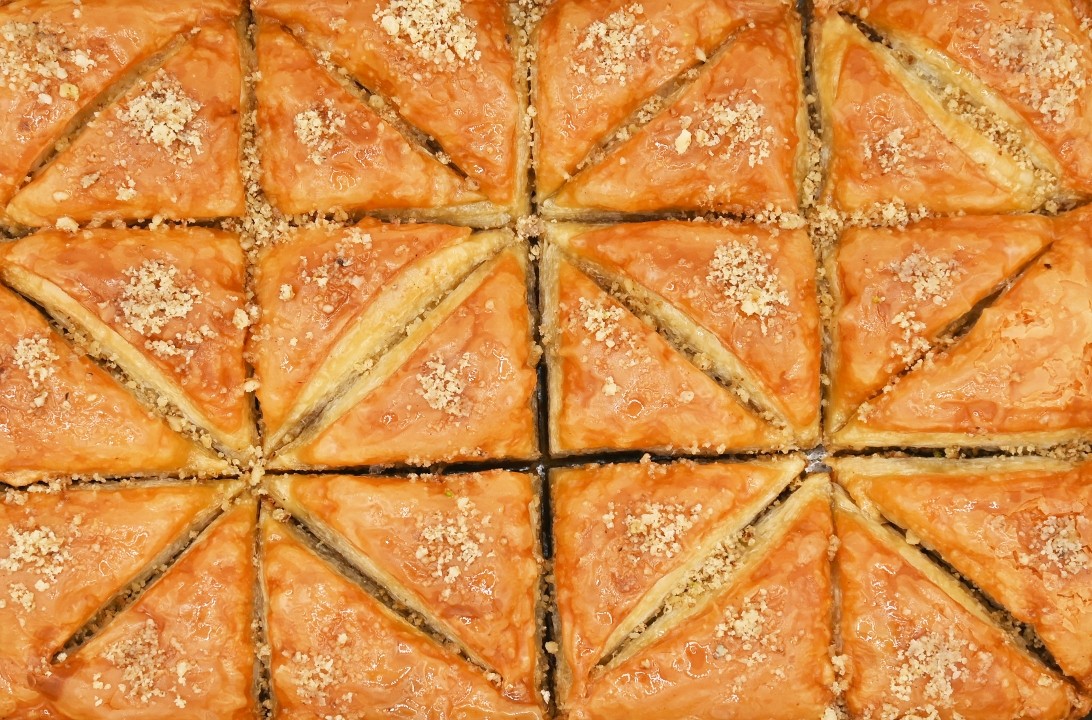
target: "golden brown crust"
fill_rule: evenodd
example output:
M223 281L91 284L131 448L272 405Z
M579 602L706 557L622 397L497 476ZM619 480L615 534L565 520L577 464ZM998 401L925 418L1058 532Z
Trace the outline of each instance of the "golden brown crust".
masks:
M467 181L419 148L358 97L346 90L295 38L274 22L259 19L256 41L260 75L256 84L263 189L281 211L291 214L334 209L388 209L457 207L484 200L483 196L469 188Z
M654 625L649 640L631 654L612 662L592 684L586 700L568 716L576 720L613 717L644 718L678 717L751 719L764 718L818 718L834 708L834 670L830 661L832 588L828 549L832 532L828 483L824 480L806 492L756 553L721 590L699 602L692 613L657 632Z
M1088 689L1092 686L1092 519L1092 462L1076 464L1033 458L1011 458L964 461L843 459L833 461L838 481L863 503L873 504L888 520L914 534L922 545L936 552L1021 621L1032 625L1062 669Z
M722 541L729 541L804 468L800 458L778 462L738 464L698 464L688 461L669 464L618 464L553 470L551 476L554 548L554 578L561 647L559 658L572 682L558 702L563 706L583 695L592 669L664 602L665 597Z
M839 297L832 345L831 382L827 424L832 431L842 426L860 405L937 346L938 339L1053 239L1052 225L1044 216L973 216L925 220L905 229L879 228L850 228L841 238L837 252L835 273L831 280L837 284Z
M240 99L242 87L241 53L238 29L232 21L219 21L205 26L155 70L148 73L114 104L100 112L7 206L8 217L27 226L54 225L61 217L81 222L147 218L200 219L242 215L244 208L244 193L240 161Z
M1051 445L1090 438L1092 429L1092 365L1087 338L1092 337L1092 241L1083 211L1059 218L1060 237L1004 295L983 312L971 330L952 347L908 375L858 413L834 439L837 444L848 446L906 444L944 447L949 445L1008 446L1022 444Z
M136 401L125 389L86 357L77 353L54 331L37 311L4 288L0 288L0 315L6 319L0 330L0 374L4 390L0 398L0 478L6 483L20 485L45 478L81 474L123 475L168 472L206 472L226 469L226 465L175 432Z
M6 529L0 553L0 584L4 589L0 611L0 675L0 713L41 711L43 699L32 686L32 678L48 658L103 606L134 579L147 573L183 539L182 533L212 513L226 494L238 489L235 485L167 485L150 482L135 486L79 486L54 494L19 494L0 503L0 525Z
M0 249L0 274L64 323L73 325L102 345L101 352L139 382L150 386L173 404L180 405L186 418L210 431L215 441L238 453L257 441L249 396L244 390L247 373L242 350L249 320L244 308L244 260L237 236L226 232L193 227L152 230L89 229L76 234L45 230Z
M429 316L334 403L312 429L276 457L283 466L307 468L407 464L427 466L437 462L509 458L528 459L538 454L534 406L537 354L532 344L525 247L510 248L479 270Z
M749 20L775 17L783 13L784 3L773 0L739 2L686 0L682 2L661 0L633 3L623 1L563 0L552 4L537 29L537 62L533 104L536 109L536 193L541 201L553 195L600 142L663 85L711 54L734 32Z
M44 692L63 716L86 718L137 718L153 716L203 716L242 720L253 717L258 707L253 690L255 648L252 635L256 570L254 565L256 505L247 498L225 513L131 606L114 618L102 632L54 668L52 674L40 681Z
M327 0L261 0L252 4L258 13L276 19L294 31L299 30L307 42L331 53L331 61L347 68L360 83L390 99L406 120L436 139L458 168L479 185L483 194L500 207L520 206L525 170L521 161L521 97L517 85L515 38L508 25L506 3L496 0L465 0L454 7L453 13L437 12L436 2L388 4L372 0L350 3ZM424 36L416 41L410 39L418 33Z
M263 319L249 340L249 352L261 385L257 393L262 406L267 449L344 382L354 363L367 361L393 341L407 324L479 263L490 242L480 247L468 241L470 229L439 225L385 224L367 218L353 227L305 227L292 230L288 238L269 249L257 263L255 286Z
M719 351L730 355L734 366L725 370L730 379L741 381L756 403L787 421L803 445L810 445L818 434L820 343L815 260L809 237L801 230L778 230L762 226L728 223L655 222L636 224L624 224L581 232L578 225L563 245L576 256L603 269L609 279L630 279L678 313L668 320L675 331L701 344L695 348L711 358ZM678 326L683 323L695 327L690 331Z
M946 83L974 88L984 103L1010 107L1026 125L1025 133L1046 145L1064 167L1063 183L1085 194L1092 189L1092 44L1088 39L1087 18L1077 11L1078 2L1067 0L1026 0L1015 4L1004 0L960 0L923 7L915 0L848 0L836 3L844 9L866 17L868 23L935 67Z
M273 491L286 507L314 529L323 539L391 591L395 597L432 619L482 664L500 673L506 697L523 702L538 702L536 682L539 675L536 624L537 586L541 565L531 513L539 511L530 476L506 471L430 478L374 478L343 476L283 476L273 480Z
M912 207L924 207L936 212L997 212L1032 209L1043 199L1031 168L1020 166L930 94L924 83L901 65L885 47L868 39L844 18L832 13L819 23L816 81L823 98L824 129L829 147L825 196L848 213L896 199Z
M946 718L963 717L969 720L1004 717L1081 718L1089 708L1089 699L1079 697L1071 686L1016 645L950 577L888 530L867 519L843 497L836 505L835 521L839 542L835 563L840 585L842 652L846 655L847 705L854 716L900 717L910 713Z
M566 259L556 257L544 281L548 363L551 386L551 448L563 454L614 449L645 449L672 452L716 453L731 449L750 449L780 444L777 430L747 410L729 390L717 383Z
M291 717L320 717L330 713L368 717L396 706L414 715L444 720L534 719L543 717L536 703L518 703L504 697L498 689L489 684L483 673L400 618L359 587L349 582L299 541L287 527L265 515L262 524L262 580L266 597L266 626L270 648L274 705L279 715Z
M48 63L55 56L64 75L46 69L26 74L12 67L14 75L0 89L0 137L6 150L0 160L0 203L5 206L28 174L66 130L69 123L79 118L109 86L169 43L180 32L215 18L231 18L240 12L239 0L172 0L137 6L127 0L102 0L78 8L63 0L31 0L6 4L0 11L0 23L13 34L1 44L5 52L12 52L14 63Z
M797 159L802 141L800 119L804 109L801 72L803 47L799 17L786 4L780 18L743 28L727 47L709 60L671 103L629 138L568 181L546 206L546 213L572 215L565 208L627 213L700 210L723 212L755 212L771 206L792 211L798 206Z

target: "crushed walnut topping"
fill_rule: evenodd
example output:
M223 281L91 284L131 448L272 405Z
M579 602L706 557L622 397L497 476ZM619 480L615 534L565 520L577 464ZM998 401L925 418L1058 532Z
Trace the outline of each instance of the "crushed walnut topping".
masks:
M342 685L348 682L348 678L335 658L328 655L318 655L312 656L298 651L291 657L295 668L293 673L295 680L295 688L303 701L325 707L330 701L329 694L331 689L338 685Z
M420 385L418 392L425 400L430 407L454 417L466 417L469 413L465 406L463 395L466 387L465 371L470 367L472 358L470 353L464 353L456 364L449 366L439 354L434 356L425 363L429 372L417 375L416 379Z
M334 148L336 139L346 124L346 116L335 107L332 100L326 99L322 105L310 108L295 115L293 121L295 137L310 150L308 157L313 164L320 165L325 162Z
M1020 564L1026 566L1036 566L1044 564L1057 570L1062 578L1077 574L1092 567L1092 550L1084 544L1077 526L1077 520L1073 515L1065 516L1049 515L1036 525L1031 537L1026 539L1032 547L1038 547L1038 552L1031 555L1022 553L1017 557Z
M931 255L919 247L915 247L912 253L902 260L889 264L888 269L894 273L899 281L912 287L915 299L922 301L929 301L936 305L942 305L951 297L955 281L965 273L954 259L947 260Z
M1029 18L1026 26L1022 24L991 25L987 29L987 54L998 67L1012 74L1020 100L1035 110L1045 119L1054 123L1063 123L1071 117L1088 82L1083 64L1082 50L1079 44L1066 37L1067 33L1061 29L1052 13L1038 13Z
M689 507L676 503L655 503L645 502L626 515L623 521L627 543L639 554L634 556L648 556L662 558L672 558L681 551L681 539L694 525L700 518L703 509L701 504L695 504ZM615 506L613 502L608 504L608 513L604 515L603 519L608 528L613 528L616 515Z
M204 295L194 285L180 285L179 271L176 266L157 260L145 260L139 267L126 269L123 274L130 280L123 291L120 304L126 323L134 330L144 336L160 334L171 319L185 319Z
M692 132L694 143L712 154L715 149L724 148L719 157L726 159L739 155L745 156L749 167L753 168L761 164L770 154L773 128L764 122L765 110L763 106L748 98L723 100L712 104L703 118L688 133ZM682 119L689 128L692 121L688 116Z
M890 354L905 365L911 365L919 355L927 353L931 349L931 345L924 335L927 328L925 323L917 319L916 313L912 310L898 313L892 318L891 323L900 330L898 337L891 341Z
M201 107L200 103L188 95L176 79L161 68L150 82L143 80L138 84L139 94L117 109L116 115L127 127L132 136L158 146L175 160L185 164L191 164L194 154L200 155L203 149L201 137L196 127L196 120Z
M55 362L60 358L53 350L49 339L40 335L21 338L15 345L13 361L14 365L25 372L33 389L40 390L43 383L55 373Z
M415 558L430 569L430 575L448 585L452 584L479 559L486 556L481 547L493 540L485 531L491 526L491 516L481 514L473 501L465 497L457 497L454 513L435 512L429 519L418 524L419 544L415 553ZM450 598L450 588L442 591L442 598Z
M893 697L905 703L910 703L916 691L921 693L927 704L909 711L898 711L891 705L885 705L883 717L917 717L916 712L925 717L936 716L937 709L948 709L952 707L954 694L953 682L966 676L969 671L967 653L976 651L974 647L956 638L954 629L948 628L946 635L935 632L929 632L911 639L904 647L899 647L896 656L898 667L890 682L889 691ZM888 709L896 711L894 715L889 714Z
M875 160L879 167L881 174L886 175L893 172L905 170L905 161L925 158L925 152L908 140L906 130L900 126L892 129L884 135L872 138L870 143L866 141L863 145L863 155L866 160Z
M756 237L751 237L746 241L730 241L717 246L713 260L709 264L706 280L720 290L725 301L735 306L745 315L758 317L763 335L768 334L768 320L778 314L778 308L789 306L789 295L781 284L778 271L771 266L772 255L760 249Z
M572 69L579 75L591 75L593 81L599 85L614 83L626 85L632 60L648 58L650 51L650 38L658 32L646 22L639 22L639 18L645 16L642 4L631 4L612 13L604 20L596 20L588 25L576 49L577 54L573 61Z
M714 637L718 640L731 639L744 653L735 655L721 643L714 648L714 654L718 659L738 661L747 667L752 667L769 659L769 652L778 652L780 647L780 635L778 631L770 629L775 615L768 604L769 595L767 589L760 589L747 595L738 606L731 606L725 610L723 621L714 628Z
M425 61L442 68L478 60L481 55L475 30L476 22L465 15L462 0L391 0L385 5L378 6L371 17L394 41Z
M79 88L69 80L96 66L97 62L89 50L76 47L76 42L68 36L63 28L46 22L25 22L9 21L0 25L0 79L10 90L28 94L44 106L52 105L56 96L65 99L76 100L79 96Z
M718 542L714 549L698 567L691 571L685 581L675 588L666 602L669 609L692 607L701 598L720 589L729 583L745 552L754 542L753 528L747 528Z
M158 629L154 620L148 619L138 630L136 634L116 642L109 647L104 654L105 659L122 671L122 682L118 682L118 687L127 699L147 704L153 698L166 696L164 690L156 686L167 674L167 660L166 653L160 646Z
M19 530L12 526L7 527L7 533L9 540L7 557L0 559L0 570L11 572L26 571L41 576L34 589L43 591L56 581L68 562L72 560L69 548L73 538L79 536L83 516L75 516L68 527L59 537L53 528L42 526L37 526L24 530Z

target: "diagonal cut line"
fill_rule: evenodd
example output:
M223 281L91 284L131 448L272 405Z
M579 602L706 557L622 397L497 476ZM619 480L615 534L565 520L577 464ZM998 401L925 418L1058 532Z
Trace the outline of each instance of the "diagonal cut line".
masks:
M488 678L490 674L500 675L496 670L471 657L460 642L446 633L427 616L409 607L400 601L380 582L363 571L320 534L325 529L318 525L313 525L280 506L275 499L265 501L287 514L287 518L278 521L287 527L306 546L323 560L341 577L368 594L403 621L409 624L431 641L454 653L466 663L479 670ZM268 511L263 504L263 513Z
M22 180L16 193L39 176L56 160L101 112L110 107L141 81L157 70L177 53L188 41L188 36L180 35L175 37L143 61L121 74L107 87L69 121L51 144L36 159L31 171Z
M840 16L859 30L866 39L885 48L891 58L922 83L926 91L952 115L971 127L1004 157L1021 167L1032 167L1036 170L1038 196L1042 201L1054 195L1068 200L1071 193L1066 193L1059 178L1061 169L1053 153L1038 140L1035 133L1010 107L1007 101L999 97L995 102L1009 112L1007 118L981 99L994 94L983 81L969 71L964 70L945 54L939 51L936 57L924 57L885 35L861 18L842 11ZM944 65L949 65L948 70L960 69L959 75L966 84L974 88L973 92L944 80L940 73L944 71Z
M836 428L832 428L832 432L838 432L859 416L862 407L871 403L894 389L900 381L923 366L926 359L939 352L951 353L958 350L958 345L975 326L985 310L991 307L1016 284L1021 280L1024 276L1053 246L1056 241L1052 240L1008 277L1004 278L994 289L966 312L940 331L927 350L916 351L911 360L898 372L893 375L884 387L868 396L853 412L847 415L845 422Z
M787 430L787 420L772 405L761 402L758 397L759 392L751 393L740 379L718 371L711 363L700 362L701 351L693 347L677 332L670 328L663 317L652 306L653 302L636 297L621 287L628 280L621 274L618 279L611 278L611 274L591 261L558 248L563 256L592 280L605 292L650 327L674 349L695 367L730 392L751 413L781 430ZM634 286L654 297L655 292L645 289L633 280ZM736 356L725 348L730 355Z
M224 501L204 517L199 517L156 557L124 588L101 608L81 627L73 633L49 659L51 664L59 661L61 657L75 653L108 626L113 620L138 601L162 577L167 574L180 558L202 538L216 521L225 515L235 500L244 490L241 486L233 495L225 496Z
M677 102L680 97L723 55L745 30L745 26L732 32L704 60L686 69L660 86L618 125L601 139L577 165L566 182L548 197L540 199L540 203L556 196L573 179L600 164L619 147Z
M1015 618L1010 611L986 593L952 565L939 553L921 543L910 543L907 539L907 530L895 523L876 506L882 517L879 522L884 527L894 531L904 542L920 551L930 560L945 572L987 612L1000 630L1049 668L1060 675L1064 675L1034 627ZM867 514L862 508L861 512Z
M279 26L290 34L298 42L309 51L313 58L327 73L335 81L361 103L377 114L394 128L411 144L464 179L470 180L469 175L453 161L439 141L410 122L396 109L397 107L389 97L367 86L346 69L332 62L333 54L319 47L305 34L283 24Z
M645 632L656 627L661 620L669 616L682 622L697 610L701 601L710 595L731 587L738 578L739 571L757 550L769 551L768 547L753 548L748 543L756 537L756 530L769 518L780 511L788 500L795 495L800 485L809 475L805 468L788 482L778 496L745 521L733 536L735 540L728 548L722 540L711 551L697 559L690 571L684 575L676 586L670 590L659 605L638 628L611 650L603 655L596 664L597 669L610 665L616 658L626 655L632 646L640 641ZM701 589L696 595L690 592L675 593L680 588L686 589L693 578L698 575L709 562L726 554L733 548L742 548L740 555L732 561L723 578L723 583L712 589ZM688 604L682 600L674 600L685 596L693 602Z

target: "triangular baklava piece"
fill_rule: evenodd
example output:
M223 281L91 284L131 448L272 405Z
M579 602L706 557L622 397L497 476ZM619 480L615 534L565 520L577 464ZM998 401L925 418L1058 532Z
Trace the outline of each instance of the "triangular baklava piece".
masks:
M155 416L105 371L70 346L35 308L0 286L0 363L3 390L0 394L0 481L20 485L43 479L78 474L126 475L182 472L202 474L227 471L228 465L195 443L171 429L165 421Z
M163 484L151 482L131 485L78 485L56 493L12 493L0 503L0 527L5 532L0 541L0 700L0 715L10 717L17 708L28 714L41 709L42 698L33 687L33 677L42 672L50 656L131 582L149 574L186 539L184 532L210 518L223 500L239 489L238 484Z
M823 0L822 5L834 5L859 17L885 37L898 50L911 56L937 78L937 84L956 97L959 92L986 108L1017 131L1025 147L1043 146L1052 155L1063 185L1084 194L1092 191L1092 41L1088 35L1092 13L1082 0L1044 0L1033 2L1012 2L1008 0L961 0L923 5L915 0Z
M507 249L475 271L420 322L408 329L408 336L382 356L290 444L273 456L271 468L346 467L364 465L429 465L433 463L505 458L526 459L538 455L535 407L537 351L533 345L528 297L528 249L522 244Z
M795 457L771 462L697 464L693 462L596 465L553 470L551 474L551 498L557 616L560 627L558 666L559 703L563 706L584 694L591 671L658 611L666 598L692 573L715 556L724 557L736 550L741 530L805 468L802 459Z
M432 138L455 169L468 178L491 203L491 213L467 219L499 225L526 206L529 146L526 110L526 71L519 34L508 15L508 4L491 0L389 0L349 4L333 0L302 4L294 0L258 0L252 4L257 14L280 22L306 44L346 70L368 91L375 93L408 123Z
M49 0L25 0L0 7L0 51L5 59L4 83L0 87L0 137L6 150L0 157L0 205L6 205L28 174L47 157L53 145L91 114L97 104L110 94L112 84L125 82L126 74L139 69L158 52L170 48L186 30L215 18L230 19L241 10L238 0L177 0L135 5L127 0L85 0L79 4L56 3Z
M817 82L823 102L822 110L829 152L825 196L842 211L853 212L893 200L939 212L998 212L1033 209L1045 199L1033 169L1006 155L966 119L951 111L926 85L892 55L889 49L871 40L843 17L831 12L818 23Z
M494 471L441 477L280 476L270 479L273 496L331 547L405 603L455 639L465 653L501 676L506 697L534 704L539 698L536 688L544 672L538 646L539 577L542 563L538 548L538 503L530 476L514 472Z
M863 507L874 508L885 518L915 536L922 545L935 552L1012 613L1016 619L1032 625L1061 668L1088 689L1092 689L1092 462L1074 463L1036 458L986 459L956 462L926 459L899 460L844 458L833 461L837 479Z
M413 717L454 717L474 719L538 720L543 715L536 699L521 703L508 698L486 678L487 674L400 617L333 568L328 561L303 544L294 530L264 514L262 524L262 581L265 593L265 627L270 649L273 704L281 717L371 717L388 713L393 707Z
M253 499L243 500L227 511L208 528L181 557L131 605L114 618L100 633L52 668L52 673L41 680L42 689L62 716L92 719L123 717L211 717L239 720L254 717L258 709L254 628L256 573L255 553L256 507Z
M832 534L829 481L822 477L809 480L780 508L757 526L755 542L723 586L698 597L694 606L666 614L612 660L592 682L587 695L568 715L575 720L624 717L634 720L673 717L700 720L793 720L819 718L835 711L835 672L829 650L833 637L833 598L829 552Z
M102 110L38 175L11 200L6 213L14 220L28 226L52 225L62 218L79 222L148 218L201 219L243 215L244 192L240 161L242 70L239 31L233 22L222 21L206 25L155 70L148 73L111 106Z
M60 321L92 339L95 353L117 364L131 379L149 388L210 437L214 445L241 456L257 441L249 396L244 389L247 372L242 353L248 324L244 295L245 267L238 237L227 232L196 227L151 230L95 229L72 234L48 229L0 248L0 275Z
M771 206L784 210L796 210L805 166L806 111L801 76L803 46L798 15L786 4L780 18L747 26L697 71L694 79L666 101L668 105L651 120L604 149L605 156L578 173L550 199L547 211L554 215L572 215L699 210L743 213L763 210Z
M885 393L861 407L834 440L839 446L911 445L941 447L959 444L967 446L1057 445L1092 438L1092 299L1092 240L1087 213L1079 212L1058 218L1059 239L994 304L984 310L971 329L953 345L902 378Z
M560 0L550 5L535 32L537 62L533 73L536 132L536 194L541 202L553 195L610 136L625 125L628 118L641 110L652 114L664 104L659 92L685 71L710 58L729 37L752 20L772 20L784 15L785 4L777 0L750 0L730 3L696 0L668 3L637 3L624 0L590 3L579 0Z
M425 224L385 224L368 218L351 227L309 226L291 229L283 240L265 251L255 267L255 287L263 318L249 339L249 351L260 385L257 393L262 409L265 449L276 448L309 417L313 417L349 381L404 335L406 326L437 302L481 263L510 241L511 235L497 231L472 234L468 228Z
M1092 706L1075 688L1032 656L955 579L889 529L864 516L842 493L836 494L835 524L839 541L834 563L841 597L840 631L848 710L855 717L993 720L1000 718L1078 719Z
M552 225L548 235L581 265L620 290L705 361L719 377L737 383L753 403L785 425L800 446L810 446L819 435L820 340L814 251L807 235L803 230L785 230L750 224L691 222L653 222L596 228L576 225Z
M646 449L669 453L688 452L708 454L783 445L786 434L749 410L735 394L710 376L563 256L555 246L549 246L546 255L541 282L544 314L544 339L548 368L550 407L550 444L553 452L565 454L612 450Z
M258 138L261 151L262 187L278 210L292 214L336 208L356 210L459 207L484 200L482 195L470 189L467 180L416 145L358 94L349 90L312 56L311 52L276 23L259 21L256 42L260 75L256 83Z
M858 407L935 348L940 338L970 316L975 308L1054 239L1050 220L1038 215L1017 216L972 216L925 220L903 229L887 228L848 228L841 238L828 276L835 304L830 353L831 357L828 428L839 429Z

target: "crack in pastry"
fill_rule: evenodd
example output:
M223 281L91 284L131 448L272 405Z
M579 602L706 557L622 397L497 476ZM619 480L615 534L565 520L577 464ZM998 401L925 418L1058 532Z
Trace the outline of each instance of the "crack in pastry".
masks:
M927 356L951 345L954 340L968 330L982 308L994 303L998 295L1016 279L1055 238L1050 220L1038 215L1006 217L968 217L924 220L903 230L875 228L850 228L845 231L827 269L835 302L829 347L831 380L827 425L832 432L842 426L861 404L874 398L897 377L905 374Z
M1092 680L1092 648L1088 641L1092 612L1089 608L1089 579L1092 575L1092 541L1085 508L1092 499L1088 464L1032 458L1006 459L996 458L956 462L922 459L892 460L836 459L838 479L867 511L884 515L961 572L1020 621L1030 623L1060 666L1087 690Z
M842 651L846 656L847 705L852 714L895 718L913 714L973 718L1017 716L1033 708L1041 717L1080 718L1089 710L1089 700L1081 695L1064 679L1038 662L1012 637L1003 631L983 608L951 577L888 529L863 515L839 490L835 497L835 524L840 542L835 557L842 599ZM867 636L853 629L865 622L871 629Z
M1021 164L957 114L952 113L911 70L903 67L885 47L868 39L843 17L832 13L817 22L816 79L822 102L822 123L829 154L825 192L826 197L848 213L873 203L896 197L910 205L923 204L933 212L1029 210L1041 205L1053 188L1039 180L1031 168Z
M678 341L698 354L717 376L746 392L746 401L760 407L766 420L789 427L793 445L808 446L818 433L819 359L819 313L815 298L815 266L811 244L804 232L737 223L661 222L596 229L563 225L552 226L550 239L571 253L586 268L606 280L605 287L619 287Z
M243 212L244 194L239 164L241 71L237 29L231 21L221 21L204 26L160 65L140 78L127 92L97 114L8 204L7 215L20 224L36 227L70 221L95 224L114 219L206 219L238 215ZM206 73L210 64L219 68L212 83Z
M687 72L678 90L659 103L661 109L639 127L625 128L613 144L597 154L592 165L582 164L555 195L543 203L542 212L551 217L580 218L693 211L751 214L768 206L790 212L798 209L805 158L804 145L807 122L801 76L803 44L796 15L787 8L776 20L753 22L738 31L702 65Z
M799 457L767 462L698 464L691 462L591 465L550 471L554 543L554 572L560 645L558 675L561 706L583 695L596 666L608 661L659 614L662 606L718 549L743 529L804 467Z
M568 716L586 718L623 715L634 717L688 716L712 710L729 717L761 706L764 718L822 717L835 706L835 673L829 653L833 630L829 623L833 599L828 548L832 534L829 480L824 476L814 476L755 528L755 540L725 585L708 592L687 612L665 614L613 659L591 681L585 694L573 702ZM785 698L781 689L788 683L793 689L791 700Z
M484 672L421 632L338 572L327 560L303 545L293 531L266 512L262 522L262 576L267 602L265 623L269 634L274 711L279 712L308 712L321 714L368 715L396 705L417 714L450 713L495 718L540 718L543 714L538 698L520 700L509 698L491 683Z
M348 70L354 79L388 99L406 122L434 138L455 167L461 168L493 206L480 219L498 224L525 210L529 137L525 127L526 55L505 4L476 0L438 1L425 3L373 2L344 9L324 0L306 3L265 0L253 4L257 14L280 22L333 63ZM461 39L452 39L455 28L462 28ZM464 48L462 57L455 49Z
M1088 273L1090 245L1083 210L1054 218L1056 238L1051 246L997 301L983 310L974 325L955 345L936 354L930 363L914 368L873 402L863 408L831 439L837 447L912 445L928 447L966 446L989 447L1019 443L1048 447L1084 440L1089 434L1089 362L1092 310Z
M1092 99L1092 47L1076 4L1063 0L1028 3L988 2L957 2L920 8L918 4L892 0L851 0L844 2L823 2L824 9L831 5L860 17L892 42L893 46L909 53L953 85L1019 128L1027 146L1044 145L1063 169L1059 175L1062 185L1083 196L1089 192L1092 167L1087 160L1091 121L1087 110Z
M536 618L541 600L537 582L542 562L537 545L537 523L533 520L539 509L531 476L501 470L463 475L370 478L343 476L281 476L271 479L270 488L277 500L352 564L387 590L397 601L415 610L460 647L464 654L499 677L500 686L509 698L535 701L543 670Z
M97 108L115 95L114 85L124 89L139 74L173 50L174 38L193 27L217 19L229 19L238 13L238 5L228 0L206 0L198 3L170 1L152 6L131 7L129 3L116 0L90 3L84 8L35 1L7 7L0 14L0 56L8 59L0 92L0 102L5 108L1 134L10 150L0 162L0 204L5 206L30 173L91 118Z
M614 450L652 450L665 453L719 454L729 450L749 450L785 442L785 431L764 420L700 362L661 335L660 329L642 318L562 256L559 248L548 246L542 287L545 318L543 333L547 356L550 405L550 446L556 455ZM603 433L604 426L613 428L608 436Z
M242 346L250 319L243 306L244 259L235 235L192 227L155 230L88 230L76 235L44 230L3 248L0 273L15 287L45 307L49 313L91 340L89 351L116 364L129 376L151 391L159 408L174 408L203 431L230 456L244 458L257 440L247 388Z
M0 540L0 572L9 591L1 599L0 615L4 615L4 648L0 655L0 685L6 690L0 709L6 714L28 714L45 709L34 682L48 676L53 658L75 648L74 641L116 610L127 589L143 588L187 543L241 487L239 483L182 484L152 481L77 485L54 492L38 493L12 491L0 506L0 522L7 532ZM10 597L17 595L24 604L16 604Z

